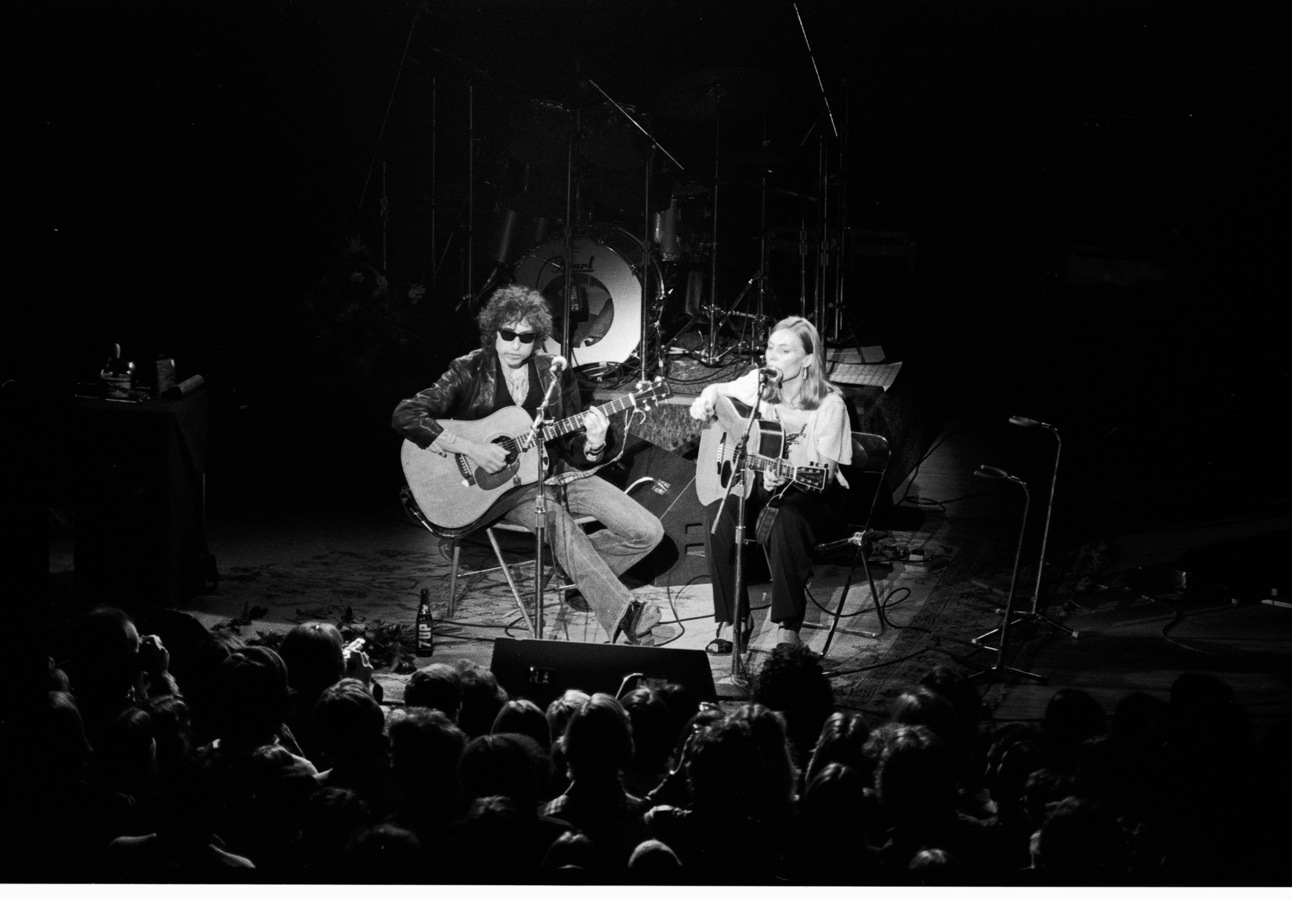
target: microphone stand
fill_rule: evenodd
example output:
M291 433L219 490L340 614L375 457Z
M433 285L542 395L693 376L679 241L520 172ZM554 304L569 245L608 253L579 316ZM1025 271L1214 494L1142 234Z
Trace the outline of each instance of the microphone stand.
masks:
M535 523L534 527L536 552L535 561L534 588L535 597L534 638L541 639L543 634L543 580L542 565L546 526L547 502L545 481L546 465L546 455L542 432L546 422L546 413L564 366L558 368L554 365L551 371L552 376L542 401L536 412L531 431L531 439L536 443L537 489L534 503Z
M968 676L969 680L994 679L1009 674L1032 679L1041 684L1047 683L1048 679L1043 676L1005 665L1004 660L1015 599L1025 529L1030 503L1030 494L1026 482L995 467L981 466L973 473L980 477L1003 479L1018 485L1024 493L1024 508L1007 601L999 631L1000 640L995 648L996 656L995 662L988 668ZM979 642L988 635L984 635L971 641L976 645L985 646Z
M747 499L753 485L750 472L745 469L746 450L768 377L765 372L759 371L758 397L751 407L748 419L742 420L743 428L732 454L733 474L714 519L713 531L718 527L726 504L733 492L737 492L737 513L734 533L735 551L735 567L733 617L733 645L730 678L733 687L732 698L739 699L748 697L748 678L744 655L749 636L743 628L748 613L746 591L746 577L744 559Z
M616 101L592 79L587 79L588 84L604 97L622 116L650 141L650 149L644 179L644 196L642 252L640 265L642 290L641 303L641 343L639 352L640 380L647 380L649 318L648 314L652 305L648 298L650 286L651 234L651 214L650 203L651 175L656 150L664 154L680 172L685 170L675 157L626 109ZM662 346L658 364L662 368L663 363Z
M1039 611L1042 582L1057 475L1062 443L1059 433L1053 425L1020 416L1012 416L1009 420L1011 424L1025 428L1042 428L1055 437L1056 446L1047 505L1036 578L1030 610L1019 614L1010 624L1011 626L1026 622L1034 622L1039 621L1058 631L1064 632L1074 639L1079 637L1079 632L1046 616ZM998 628L979 636L976 641L984 640L1002 630Z

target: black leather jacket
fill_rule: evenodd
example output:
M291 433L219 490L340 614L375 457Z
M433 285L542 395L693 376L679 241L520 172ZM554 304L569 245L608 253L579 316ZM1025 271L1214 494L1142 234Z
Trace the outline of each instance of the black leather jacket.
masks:
M392 416L392 425L396 431L423 449L431 445L444 430L436 419L478 420L496 411L497 357L492 348L480 348L454 360L434 385L399 403ZM559 389L554 395L547 414L547 422L581 414L583 406L577 382L569 368L559 373ZM554 459L562 459L578 469L594 464L583 454L587 435L580 429L549 445L549 451ZM553 376L551 370L552 356L536 350L533 357L541 391L546 392ZM613 459L617 452L615 432L612 427L607 433L607 447L599 460Z

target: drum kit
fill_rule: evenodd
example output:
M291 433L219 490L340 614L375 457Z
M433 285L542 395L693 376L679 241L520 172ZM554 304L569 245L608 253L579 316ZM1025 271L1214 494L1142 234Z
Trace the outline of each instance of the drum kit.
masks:
M694 72L666 83L649 111L616 100L592 80L584 81L583 103L562 103L547 99L527 99L515 105L508 119L507 166L479 245L494 268L482 287L468 297L472 311L497 286L508 282L535 288L550 301L555 326L545 350L567 356L576 371L593 380L666 374L671 359L684 354L707 366L727 365L743 356L758 357L776 312L768 269L777 229L768 226L768 203L793 202L801 271L802 313L808 316L807 267L814 255L806 240L807 226L821 210L817 197L774 186L769 181L788 164L763 140L755 153L735 154L729 164L740 177L730 179L723 167L722 127L763 109L768 82L756 69L733 67ZM733 301L719 299L720 216L728 190L755 192L758 200L758 258L755 271ZM656 121L665 119L673 130L712 128L712 160L685 168L657 137Z

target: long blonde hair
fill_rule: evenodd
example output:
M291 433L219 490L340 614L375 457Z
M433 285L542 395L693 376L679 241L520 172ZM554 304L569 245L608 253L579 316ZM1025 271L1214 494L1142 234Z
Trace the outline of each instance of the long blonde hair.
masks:
M811 322L801 316L790 316L779 321L773 326L771 333L784 330L794 333L798 338L805 352L813 357L813 362L803 373L803 382L798 395L797 404L801 409L816 410L827 395L841 392L826 379L824 350L817 330ZM781 388L779 384L768 386L763 397L766 401L776 403L781 402Z

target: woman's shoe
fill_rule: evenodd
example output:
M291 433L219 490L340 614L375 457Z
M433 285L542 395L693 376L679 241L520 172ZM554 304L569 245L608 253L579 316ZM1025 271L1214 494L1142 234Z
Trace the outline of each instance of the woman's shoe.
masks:
M802 646L803 642L798 631L780 627L778 630L777 647L786 646L791 647Z

